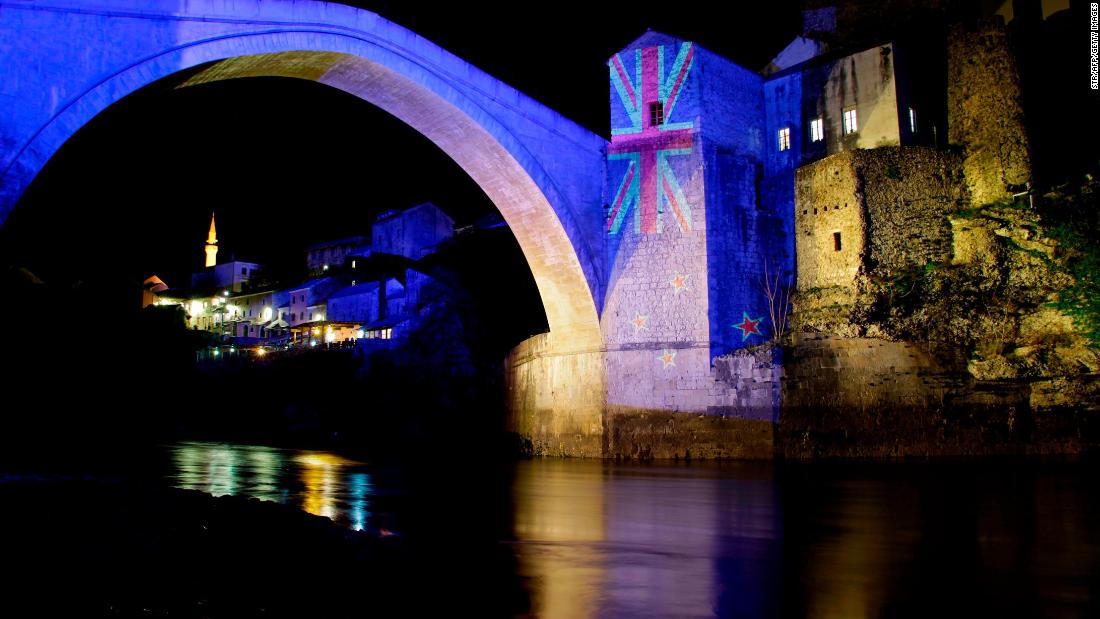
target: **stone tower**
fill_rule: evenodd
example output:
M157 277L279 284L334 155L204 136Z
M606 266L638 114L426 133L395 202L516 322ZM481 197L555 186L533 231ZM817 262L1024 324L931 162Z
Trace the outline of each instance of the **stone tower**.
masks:
M216 256L218 251L216 233L214 214L212 213L211 221L205 248L206 259L205 262L205 267L212 267L216 265Z
M765 263L788 272L789 253L771 211L781 219L786 214L780 205L765 205L758 195L763 144L759 128L764 125L762 77L687 41L649 31L609 59L611 142L608 148L605 204L609 278L601 322L607 349L608 440L611 452L631 452L627 445L615 445L617 437L636 436L640 443L656 412L705 414L704 422L696 415L672 415L670 421L726 427L727 417L771 420L776 412L767 396L761 407L738 401L734 391L716 383L715 357L769 341L772 331L762 284ZM668 457L681 450L667 444Z
M949 142L964 148L963 168L973 204L979 206L1025 191L1031 179L1030 149L1024 120L1018 71L1004 26L997 20L968 25L956 24L948 36L947 91Z

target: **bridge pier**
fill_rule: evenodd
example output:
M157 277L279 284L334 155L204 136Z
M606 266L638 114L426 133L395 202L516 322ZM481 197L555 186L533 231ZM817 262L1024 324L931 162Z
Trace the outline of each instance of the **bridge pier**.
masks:
M644 374L653 354L619 350L578 350L556 349L553 334L541 334L526 340L510 352L505 364L509 416L508 429L526 442L532 454L546 456L645 459L767 459L773 457L775 429L778 418L780 367L771 349L767 353L721 357L707 375L673 383L658 381ZM625 404L615 395L629 390L642 399L651 398L652 406Z
M570 349L556 342L550 333L533 336L512 350L505 363L509 418L508 429L530 444L532 454L571 457L605 457L604 431L606 399L605 352L600 349Z

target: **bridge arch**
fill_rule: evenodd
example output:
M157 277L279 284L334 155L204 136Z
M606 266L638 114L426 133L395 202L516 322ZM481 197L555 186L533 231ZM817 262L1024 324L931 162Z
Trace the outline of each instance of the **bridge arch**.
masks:
M184 70L208 64L188 78L180 87L227 79L268 76L305 79L334 87L374 104L416 129L450 156L482 188L510 226L528 262L542 298L555 352L596 351L602 346L597 302L602 296L602 226L591 218L603 216L599 205L603 141L413 33L366 11L318 2L203 1L138 3L125 0L106 2L110 9L78 11L79 3L59 0L15 7L0 14L0 54L12 58L35 54L25 23L36 20L81 32L57 33L75 46L110 35L107 52L69 71L43 62L38 72L17 81L13 105L0 120L0 226L31 181L62 144L100 111L149 83ZM0 80L8 81L20 68L0 63Z

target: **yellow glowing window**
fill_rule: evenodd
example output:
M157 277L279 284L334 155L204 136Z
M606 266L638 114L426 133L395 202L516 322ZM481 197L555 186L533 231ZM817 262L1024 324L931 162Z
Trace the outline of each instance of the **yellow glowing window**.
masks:
M843 116L843 131L845 135L857 132L858 130L858 121L856 109L852 108L844 111Z
M817 142L824 139L824 131L823 118L818 117L810 121L810 138L811 142Z
M790 127L784 127L778 131L778 147L779 151L785 151L790 149Z

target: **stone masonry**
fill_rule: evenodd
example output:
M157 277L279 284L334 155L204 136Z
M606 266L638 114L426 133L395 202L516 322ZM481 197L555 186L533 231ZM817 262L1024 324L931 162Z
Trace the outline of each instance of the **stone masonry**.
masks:
M1004 27L1000 23L986 22L974 27L955 26L948 37L948 121L949 143L963 147L965 152L964 169L974 205L978 206L1009 197L1012 193L1021 191L1031 178L1030 156L1022 109L1019 75Z

